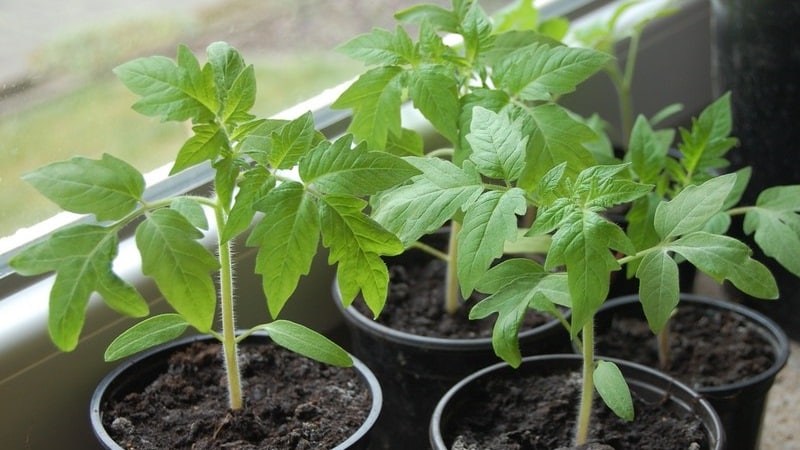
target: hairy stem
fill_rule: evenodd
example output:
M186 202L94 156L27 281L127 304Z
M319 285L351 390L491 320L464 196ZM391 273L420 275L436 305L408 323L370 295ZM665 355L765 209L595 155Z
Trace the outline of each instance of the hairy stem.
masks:
M578 446L585 444L588 438L589 425L591 417L594 389L593 377L594 369L594 326L591 320L583 327L582 334L582 352L583 356L582 387L580 404L576 432L575 444Z
M235 332L235 324L233 292L233 271L230 242L223 241L220 233L218 244L219 249L220 275L220 295L222 330L222 345L229 395L229 405L232 410L242 409L243 399L237 347ZM216 208L217 222L221 229L225 222L224 213L221 207Z
M460 230L461 226L457 221L452 221L449 239L448 248L449 257L447 261L446 290L445 288L445 311L449 314L453 314L458 310L459 304L459 289L456 264L457 256L458 233Z
M659 367L663 370L667 370L671 363L671 356L669 346L669 338L670 334L669 327L669 321L657 335L658 347L658 351Z

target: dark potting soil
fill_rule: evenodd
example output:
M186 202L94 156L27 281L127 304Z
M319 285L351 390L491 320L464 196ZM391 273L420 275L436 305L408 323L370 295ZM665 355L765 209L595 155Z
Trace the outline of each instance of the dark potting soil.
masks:
M480 449L507 450L699 450L710 448L703 423L687 412L666 407L661 403L649 403L634 395L635 420L628 423L619 418L599 401L595 401L588 446L573 447L574 432L581 381L578 372L560 371L540 376L520 376L515 372L485 381L480 388L470 392L469 397L452 416L451 420L457 422L452 430L444 430L444 437L451 450L476 450Z
M376 321L390 328L421 336L461 339L483 338L491 336L495 320L494 315L480 320L469 320L469 309L482 298L477 293L461 303L459 309L455 314L448 314L443 307L447 264L437 258L414 265L388 264L390 276L389 290L385 307ZM531 310L526 316L521 327L526 330L541 325L552 319L548 315ZM363 302L355 302L356 309L368 317L373 317Z
M158 449L236 449L241 450L264 449L285 449L304 450L332 448L344 441L364 423L371 405L369 389L354 369L343 369L322 364L294 354L271 344L239 346L246 406L241 410L229 410L226 384L219 343L195 343L171 357L169 370L160 376L140 393L132 393L117 402L108 401L103 418L104 426L112 437L125 449L151 450Z
M676 314L670 321L670 367L661 369L694 388L720 386L747 379L764 372L774 363L773 347L760 331L736 312L713 308L701 308L685 304L679 307ZM652 367L658 367L658 343L641 315L633 316L620 315L615 317L609 330L598 330L596 338L596 350L597 354L629 360Z

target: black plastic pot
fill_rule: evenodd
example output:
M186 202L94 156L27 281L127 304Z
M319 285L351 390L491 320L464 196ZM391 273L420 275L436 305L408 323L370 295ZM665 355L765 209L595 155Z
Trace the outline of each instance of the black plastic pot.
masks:
M123 450L109 435L102 423L102 406L109 398L118 398L132 392L140 391L167 369L169 356L177 350L195 342L215 339L205 334L181 339L149 350L127 360L118 366L101 380L94 392L90 404L90 420L93 431L102 447L108 450ZM383 401L381 386L371 371L364 363L353 357L354 368L369 388L372 401L371 408L365 421L353 435L337 446L334 450L366 450L370 445L372 430L381 412ZM270 340L265 333L254 333L243 341L241 345L256 345Z
M499 361L492 348L491 338L461 339L450 339L421 336L396 330L378 323L362 314L353 307L343 308L338 289L334 283L333 293L337 305L342 311L350 336L350 351L373 369L382 386L384 395L384 409L375 430L373 449L421 449L426 447L428 439L425 432L436 402L451 386L470 373L478 369ZM522 331L519 336L520 348L523 355L541 354L566 351L569 347L569 338L563 326L554 320L542 326Z
M504 363L495 364L473 373L452 387L440 400L436 406L429 427L430 444L434 450L445 450L451 448L451 431L462 415L461 405L470 398L479 398L484 384L492 378L502 376L527 377L538 377L544 372L575 370L579 372L582 362L581 356L572 354L527 356L519 368L515 369ZM617 363L632 391L646 401L656 403L663 402L664 408L677 408L700 419L704 426L712 450L726 450L724 433L718 416L709 403L685 385L659 372L641 365L619 360L603 358ZM567 426L553 423L553 427Z
M715 96L730 91L733 121L733 134L741 143L729 152L732 170L747 166L753 167L751 180L743 197L743 204L754 204L758 193L771 186L800 184L800 172L797 168L800 134L797 122L800 112L800 57L796 43L800 41L800 2L781 0L712 0L712 76ZM800 340L800 279L756 251L756 257L766 263L777 279L781 294L780 302L765 302L745 296L732 288L728 294L771 317L795 340ZM738 236L753 245L752 238L744 237L735 226Z
M695 385L691 380L681 379L711 403L720 416L728 442L728 450L752 450L758 447L768 393L774 382L776 375L786 364L789 354L789 345L788 338L781 328L773 321L759 312L733 302L713 299L691 294L681 294L681 304L701 308L709 308L731 311L756 327L760 333L772 347L772 363L769 369L751 378L724 385L711 387ZM619 315L645 320L638 296L634 295L610 300L603 305L596 316L598 338L603 332L603 328L608 326L612 317ZM630 355L612 354L607 356L631 360ZM598 346L598 353L602 352Z

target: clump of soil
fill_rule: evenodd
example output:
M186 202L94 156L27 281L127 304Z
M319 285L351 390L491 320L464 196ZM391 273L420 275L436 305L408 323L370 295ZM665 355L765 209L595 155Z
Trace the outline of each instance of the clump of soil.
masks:
M740 314L728 310L682 304L670 321L670 366L662 370L695 388L721 386L748 379L768 370L775 360L773 347L760 330ZM652 367L659 367L657 341L642 315L641 306L637 303L614 317L607 329L603 324L603 318L599 319L596 341L597 354L625 359Z
M572 450L576 449L609 450L698 450L709 448L708 437L701 421L684 410L665 406L664 402L648 402L634 394L635 421L625 423L599 401L595 402L588 446L573 447L574 432L580 388L580 374L570 371L556 371L538 376L522 376L516 371L509 371L503 376L487 379L469 391L462 405L449 416L454 425L443 430L444 439L453 450L491 449L496 450Z
M458 311L450 315L444 310L445 283L447 267L445 261L438 259L422 258L415 264L388 263L390 278L389 290L385 307L378 318L377 322L393 329L421 336L461 339L486 338L491 336L496 317L494 315L480 320L469 320L469 310L484 297L476 293L466 300L461 302ZM553 317L530 310L523 322L521 329L530 329L548 322ZM373 317L363 302L356 302L356 308L367 317Z
M171 449L292 449L296 450L332 448L344 441L364 423L371 406L371 398L368 387L355 370L328 366L284 350L271 343L240 345L240 357L246 405L242 410L229 410L225 377L219 343L197 342L170 356L168 370L158 377L141 392L131 392L121 399L109 399L104 404L103 423L107 431L123 448L140 450Z

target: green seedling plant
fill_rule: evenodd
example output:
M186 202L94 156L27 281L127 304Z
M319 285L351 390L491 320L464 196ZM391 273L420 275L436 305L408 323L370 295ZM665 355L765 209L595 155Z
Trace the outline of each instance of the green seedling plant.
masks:
M797 274L797 262L792 256L800 246L800 186L782 186L764 190L754 206L737 206L749 178L749 170L719 175L714 170L724 165L723 155L736 142L731 136L730 103L727 94L710 105L694 120L690 129L680 129L679 158L667 154L674 133L653 130L642 116L633 128L630 161L620 164L590 166L574 176L567 173L564 162L551 169L534 189L525 194L537 208L537 216L527 235L552 237L543 266L529 259L509 259L488 270L477 284L477 290L490 295L472 308L470 316L476 319L498 314L492 339L496 353L514 367L521 363L517 334L524 314L530 308L551 312L555 305L570 308L569 330L583 356L583 383L575 440L577 445L587 442L594 390L620 418L634 420L632 397L619 368L607 361L597 360L593 352L594 315L608 295L611 272L630 269L639 282L639 295L649 325L656 334L666 327L679 301L679 262L684 260L720 283L726 280L750 296L773 300L779 295L774 278L766 266L751 257L752 250L742 242L726 235L732 216L744 215L744 228L765 252ZM632 202L638 205L635 227L621 228L603 215L611 207ZM518 131L512 126L505 142L514 141Z
M257 118L249 112L255 101L256 87L254 67L246 64L237 50L222 41L207 46L207 61L203 66L187 47L179 46L175 60L160 56L135 59L114 69L115 74L140 99L132 106L137 112L166 121L192 122L191 135L179 150L170 173L176 173L204 163L213 169L213 196L187 194L164 198L148 199L142 174L129 164L108 154L97 160L78 157L48 165L23 176L36 189L67 211L94 215L98 222L82 222L58 231L15 256L10 265L23 275L56 272L50 298L48 334L60 350L69 351L77 346L91 294L97 292L108 307L129 317L148 317L149 305L137 290L113 271L122 232L133 227L143 274L151 277L174 312L150 316L119 335L109 346L104 357L113 361L176 338L190 328L212 335L223 344L230 408L239 409L244 405L236 346L253 331L265 330L276 344L323 362L341 366L352 366L352 359L343 349L313 330L287 320L277 319L237 334L235 315L237 302L232 247L241 240L258 251L254 270L262 276L267 311L276 319L304 274L308 273L320 242L329 249L329 264L336 264L344 300L351 303L360 291L375 315L383 308L389 274L380 256L397 254L404 249L399 239L365 214L366 197L400 183L419 172L407 162L388 153L368 151L365 143L355 145L350 134L329 142L315 127L311 112L291 120ZM204 236L212 236L216 243L211 250L201 242ZM213 327L218 315L220 330Z
M352 110L353 118L349 131L372 147L400 155L422 172L405 184L373 198L373 218L399 237L406 248L419 247L448 262L444 309L452 314L473 290L477 278L518 236L517 218L528 212L524 193L536 186L548 168L563 162L570 174L596 163L588 144L599 138L596 132L555 101L604 67L612 57L606 53L586 48L569 47L558 41L568 26L563 20L540 21L530 2L521 1L492 19L475 1L453 0L451 9L421 3L394 15L402 23L392 32L381 28L357 37L339 47L344 53L370 66L337 100L333 107ZM420 135L404 126L400 107L409 101L450 146L425 153ZM421 239L450 222L450 241L445 253L421 244ZM505 138L504 129L513 122L518 126L517 134L526 137L508 145L496 140ZM413 40L403 25L417 26L419 39ZM527 246L517 244L516 250L541 247L541 243L530 239ZM502 158L485 148L495 145L504 146ZM497 120L483 120L502 110L503 114Z

